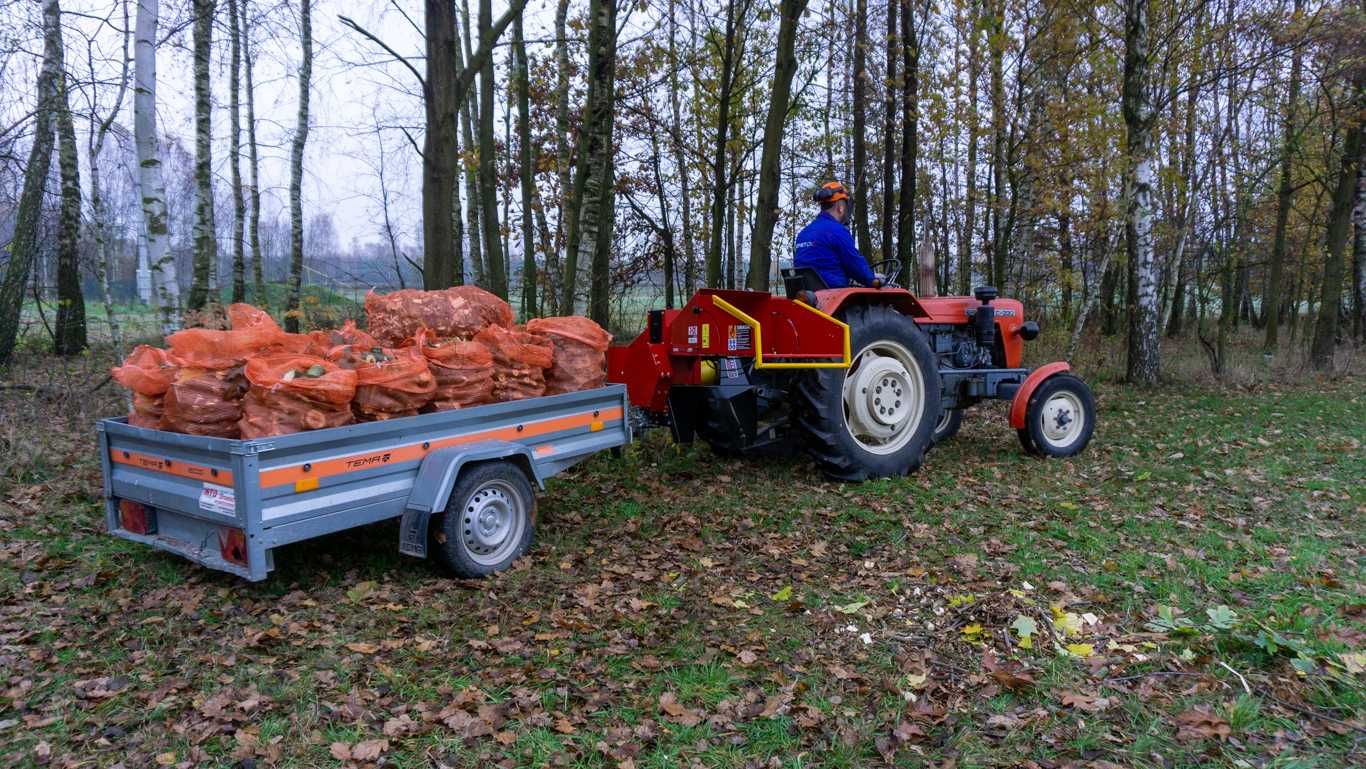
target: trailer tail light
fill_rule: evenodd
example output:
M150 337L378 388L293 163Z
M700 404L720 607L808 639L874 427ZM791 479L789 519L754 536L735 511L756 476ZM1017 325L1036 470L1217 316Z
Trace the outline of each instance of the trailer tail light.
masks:
M145 535L155 533L155 515L153 511L141 503L126 499L120 499L118 505L118 517L120 529L136 534Z
M221 556L224 560L244 567L248 565L248 554L245 534L242 529L232 528L221 528L219 532L219 539Z

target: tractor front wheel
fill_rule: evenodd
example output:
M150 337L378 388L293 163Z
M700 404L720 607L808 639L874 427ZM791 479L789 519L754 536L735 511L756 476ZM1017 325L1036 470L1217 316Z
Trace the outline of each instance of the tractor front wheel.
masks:
M912 319L884 305L851 309L844 320L850 325L852 359L849 369L819 369L806 373L798 382L798 424L806 436L808 451L827 475L840 480L859 481L870 478L906 475L919 467L940 414L940 380L935 359L924 336Z
M1065 373L1046 379L1030 397L1025 414L1025 427L1018 430L1021 445L1031 454L1048 457L1069 457L1080 453L1090 441L1095 427L1096 409L1094 397L1089 387L1079 378Z

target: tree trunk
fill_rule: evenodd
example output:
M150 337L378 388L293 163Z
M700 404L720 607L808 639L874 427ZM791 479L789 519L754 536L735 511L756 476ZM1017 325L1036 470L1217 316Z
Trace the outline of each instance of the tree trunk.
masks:
M138 160L138 172L142 214L153 300L161 316L161 327L164 334L172 333L179 324L180 290L175 258L169 251L169 221L157 130L156 97L156 46L159 9L158 0L138 0L135 41L134 129Z
M311 0L300 0L301 60L298 77L299 85L296 127L291 146L290 214L291 230L291 251L290 282L285 314L287 330L293 333L301 331L301 292L303 269L303 241L302 185L304 153L309 130L309 103L312 61ZM449 207L443 219L449 224Z
M521 15L514 23L514 47L516 66L517 98L517 129L520 154L519 172L521 193L522 275L523 280L522 301L522 316L524 320L536 315L538 274L535 253L533 209L534 164L530 130L529 95L529 69Z
M482 233L480 222L480 200L477 164L458 158L465 185L465 196L469 204L465 210L466 222L463 232L468 233L472 279L476 285L486 285L483 256ZM466 152L474 151L475 143L473 129L477 88L471 87L467 98L458 100L457 113L461 143ZM464 59L460 45L454 45L456 69L464 68ZM464 17L467 39L469 22L467 11ZM453 190L453 202L456 197Z
M45 187L50 168L54 139L53 121L57 110L58 80L61 76L62 44L60 22L60 10L57 0L45 0L43 7L44 57L37 77L35 114L33 140L25 169L24 182L16 210L13 236L9 247L10 257L3 281L0 285L0 364L9 363L18 335L25 292L40 244L39 232Z
M978 104L978 85L980 66L978 53L980 34L977 28L980 0L970 0L971 9L968 26L968 84L966 192L964 207L964 221L959 243L959 294L969 295L971 291L972 271L972 244L975 236L974 227L976 212L976 187L979 119Z
M1176 264L1176 283L1166 330L1167 337L1175 338L1181 333L1187 290L1186 246L1195 215L1193 204L1198 192L1195 182L1197 177L1196 158L1196 105L1199 93L1199 87L1191 87L1188 92L1184 119L1184 144L1181 162L1181 177L1178 181L1177 212L1177 239L1173 254Z
M871 234L869 229L868 208L866 133L867 51L868 45L867 0L855 0L852 99L852 120L853 206L854 228L859 251L866 257L872 253ZM764 181L761 177L756 214L762 218L764 210ZM775 178L773 185L775 202L778 182Z
M249 189L247 195L251 204L247 227L249 244L252 255L252 274L256 303L267 309L269 304L264 275L264 257L261 246L260 231L261 198L259 184L259 162L254 103L254 73L255 55L251 46L251 27L247 20L246 8L238 15L242 25L240 36L242 46L246 84L246 112L249 174Z
M56 140L58 151L61 198L58 221L57 244L57 307L54 338L54 352L59 355L75 355L87 347L87 329L85 305L81 287L80 270L80 239L82 204L78 154L73 119L70 109L68 83L63 63L59 59L56 98ZM59 39L58 51L62 51L64 43Z
M668 3L670 104L672 125L670 141L676 172L679 176L681 205L680 222L684 253L684 297L691 297L696 289L696 257L692 227L690 174L683 147L683 128L680 105L678 73L679 67L676 42L678 30L675 14L675 2ZM656 165L657 184L662 184L658 170ZM673 238L670 232L669 247L673 251Z
M130 52L129 43L132 33L129 21L128 5L124 3L121 7L123 17L122 32L122 55L116 95L107 115L100 121L91 110L87 152L90 180L91 215L96 247L96 268L105 314L116 356L122 357L123 345L121 326L114 308L110 277L110 267L113 261L113 251L110 235L109 213L104 198L101 180L101 156L105 140L122 108L129 81Z
M246 216L240 169L241 152L240 133L240 105L239 78L241 66L241 49L239 15L239 0L228 0L230 41L230 64L229 81L230 103L230 183L234 214L232 237L232 302L245 301L245 244L243 232Z
M452 220L459 148L456 142L456 80L458 76L454 7L451 0L426 0L426 74L424 93L426 125L423 148L423 286L429 290L440 290L455 284L455 234Z
M217 260L217 248L212 179L212 145L210 64L214 15L216 8L215 0L193 0L193 72L195 104L195 162L196 200L195 204L193 277L188 306L197 310L217 299L214 295Z
M497 209L496 143L494 137L494 73L491 55L480 69L479 104L479 180L487 288L500 297L507 299L508 289L501 244L501 235ZM480 0L478 20L480 47L486 48L493 43L491 36L492 22L491 0Z
M611 157L609 117L612 109L612 86L610 73L615 72L616 0L593 0L590 9L588 90L576 154L575 175L566 216L566 250L559 311L563 314L573 314L575 310L579 258L581 250L591 257L596 253L599 224L600 203L605 183L602 176ZM605 150L602 146L604 139L609 144Z
M1281 284L1284 280L1284 267L1289 213L1293 205L1293 185L1292 172L1294 159L1298 149L1297 111L1300 93L1303 45L1295 44L1293 48L1289 91L1285 107L1276 218L1269 272L1263 297L1263 309L1266 326L1264 345L1265 354L1273 354L1277 351L1282 297ZM1299 23L1304 0L1294 0L1294 23Z
M561 281L560 250L565 244L568 226L568 206L572 185L572 150L569 138L570 90L569 80L570 70L567 31L569 0L558 0L554 20L556 76L555 130L556 144L556 167L559 189L556 243L546 245L547 296L552 314L559 314L560 286ZM672 29L674 3L670 2L667 6ZM671 70L670 75L676 84L676 75ZM672 49L673 41L671 36L670 43ZM677 99L676 93L670 97Z
M713 142L712 171L711 233L707 256L707 286L722 287L724 279L722 258L725 234L726 202L729 196L729 179L727 173L728 144L736 63L736 40L748 4L747 0L738 0L743 4L737 13L736 0L728 0L719 74L719 94L715 137Z
M1359 340L1366 336L1366 147L1362 147L1362 153L1358 158L1358 175L1354 208L1355 233L1353 251L1353 288L1352 297L1353 317L1352 332L1354 337Z
M755 224L751 242L751 255L746 285L754 291L768 291L773 232L779 214L778 197L782 171L781 166L782 141L789 107L792 80L796 71L795 41L801 17L807 5L807 0L781 0L775 71L765 126L759 174ZM863 160L861 133L856 142L856 174L861 172ZM856 109L856 133L862 131L861 96L856 96L859 100ZM861 69L856 77L855 94L862 94L861 79L863 74ZM855 195L866 194L861 179L855 182ZM862 228L863 238L867 237L866 219ZM856 217L863 208L855 202ZM862 67L861 60L855 67Z
M907 287L917 285L918 272L915 225L915 208L917 183L919 54L918 21L914 13L916 0L902 0L901 17L901 44L903 57L902 90L902 128L900 165L901 183L898 214L897 257L901 263L900 284Z
M1130 296L1127 375L1130 382L1142 385L1156 385L1160 375L1158 339L1157 272L1154 258L1152 200L1154 182L1152 125L1153 113L1149 91L1150 37L1149 17L1151 0L1125 0L1125 53L1123 77L1122 109L1127 131L1127 155L1129 176L1126 224L1126 250L1129 266Z
M897 66L900 56L896 12L899 0L890 0L887 4L887 44L885 69L883 142L884 146L881 233L882 237L881 250L883 260L894 258L896 251L895 245L896 145L895 129L896 111L896 96L898 91Z
M1344 277L1344 253L1352 216L1352 212L1366 126L1360 111L1366 108L1366 85L1359 76L1355 85L1355 109L1359 112L1347 118L1349 125L1345 130L1342 154L1325 237L1325 257L1320 292L1319 310L1311 351L1311 364L1315 370L1331 370L1339 330L1342 292Z
M598 168L598 186L595 210L590 208L584 223L585 251L591 255L589 316L602 327L610 326L610 258L614 227L614 110L615 96L617 0L599 0L600 7L594 18L602 43L596 63L590 53L589 76L596 81L600 115L590 142L593 153L590 157Z
M1003 73L1004 49L1007 43L1004 27L1005 0L989 0L991 16L988 42L990 49L990 80L992 108L993 142L992 169L994 176L992 206L989 214L993 225L991 268L991 279L996 288L1004 291L1006 287L1006 254L1008 245L1005 241L1003 221L1006 207L1007 129Z

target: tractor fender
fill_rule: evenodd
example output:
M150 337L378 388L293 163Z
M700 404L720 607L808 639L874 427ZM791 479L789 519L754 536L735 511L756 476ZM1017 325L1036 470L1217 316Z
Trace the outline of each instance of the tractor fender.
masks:
M914 295L905 289L899 288L890 288L878 289L863 287L849 287L837 289L825 289L815 292L819 310L828 315L836 316L851 307L862 305L889 305L899 313L915 318L925 318L930 314Z
M506 441L482 441L466 445L442 448L431 452L423 460L408 496L401 519L399 551L403 554L421 558L426 558L428 526L431 516L445 510L455 482L465 464L493 460L506 460L517 466L540 488L544 489L544 481L539 473L530 448L522 444Z
M1033 393L1044 381L1053 376L1070 370L1070 364L1059 361L1046 364L1031 371L1019 387L1012 399L1009 414L1009 425L1017 430L1025 427L1025 418L1029 400Z

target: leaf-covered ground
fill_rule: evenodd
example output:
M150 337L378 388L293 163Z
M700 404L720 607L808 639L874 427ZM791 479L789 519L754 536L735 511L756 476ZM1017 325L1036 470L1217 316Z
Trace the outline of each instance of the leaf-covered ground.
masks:
M1354 766L1366 765L1366 594L1366 398L1361 380L1225 392L1174 388L1150 393L1102 385L1100 424L1091 450L1075 460L1045 462L1024 458L998 409L982 409L911 478L852 485L822 483L805 461L729 461L651 434L618 461L604 456L556 480L541 500L538 544L514 571L485 582L456 582L396 553L397 527L382 525L280 550L270 580L255 586L103 535L91 420L123 408L111 386L89 393L101 364L34 358L5 376L33 388L0 392L0 766L125 766L676 767L1037 766L1041 767Z

